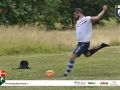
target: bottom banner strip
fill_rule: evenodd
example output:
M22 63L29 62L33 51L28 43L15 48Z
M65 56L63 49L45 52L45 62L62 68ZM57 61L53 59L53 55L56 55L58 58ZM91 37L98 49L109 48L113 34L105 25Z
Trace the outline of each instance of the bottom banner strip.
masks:
M7 81L0 86L120 86L120 80L5 80Z

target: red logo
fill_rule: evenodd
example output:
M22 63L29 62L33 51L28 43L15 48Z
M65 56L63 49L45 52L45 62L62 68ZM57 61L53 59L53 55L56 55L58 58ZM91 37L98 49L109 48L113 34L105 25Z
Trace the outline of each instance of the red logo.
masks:
M108 85L108 82L102 82L99 84L104 85Z

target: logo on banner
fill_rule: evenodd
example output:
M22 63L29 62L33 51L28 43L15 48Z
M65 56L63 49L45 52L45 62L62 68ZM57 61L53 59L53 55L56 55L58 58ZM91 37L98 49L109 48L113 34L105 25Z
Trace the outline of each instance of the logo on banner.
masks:
M86 82L82 82L76 81L75 80L74 85L86 85Z
M95 82L88 82L88 84L98 84Z
M108 85L108 82L101 82L100 85Z
M110 82L110 85L117 85L119 84L115 81L114 80L111 84Z
M120 5L115 5L115 13L116 17L120 18Z
M1 86L4 82L5 84L6 79L5 81L6 71L4 70L0 70L0 84Z

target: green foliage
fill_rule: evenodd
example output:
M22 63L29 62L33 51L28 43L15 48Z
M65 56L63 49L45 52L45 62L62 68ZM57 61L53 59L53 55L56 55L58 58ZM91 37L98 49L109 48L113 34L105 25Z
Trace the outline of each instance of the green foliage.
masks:
M108 20L109 22L110 18L115 18L115 8L114 10L115 5L119 4L120 3L119 0L1 0L0 2L1 4L5 4L7 6L7 10L6 14L1 16L0 19L0 24L11 25L20 24L18 25L23 25L27 24L34 25L34 24L40 26L38 25L42 25L46 26L47 29L55 29L55 24L58 23L62 25L62 29L68 29L69 25L70 26L74 27L76 21L74 17L73 12L74 9L79 7L82 8L84 15L90 16L94 16L99 14L99 13L102 9L102 7L105 3L108 7L108 9L107 11L102 19L107 20ZM94 25L99 24L103 24L103 23L100 19L100 21L93 23ZM117 19L118 24L119 23L119 19Z
M0 3L2 3L6 4L7 8L7 11L5 16L4 17L0 17L1 19L1 25L2 23L11 25L20 24L24 25L27 24L35 24L37 23L38 25L42 24L46 25L49 30L51 27L54 28L54 23L56 22L56 18L58 18L58 12L56 12L56 10L58 6L58 4L61 2L58 0L4 0L0 1Z
M106 4L108 6L108 10L107 11L103 17L102 20L107 20L109 21L111 17L115 17L115 13L114 10L115 12L114 8L116 4L117 5L119 0L113 0L115 1L111 0L67 0L69 1L65 0L62 0L63 5L62 3L61 7L62 8L60 8L63 14L62 18L63 17L61 20L65 23L61 23L64 25L68 24L70 25L71 23L73 27L75 23L75 20L73 16L73 12L75 8L81 8L83 10L83 14L87 16L94 16L98 15L101 11L104 4ZM100 20L98 21L93 23L93 25L100 24L104 25L102 24L105 24ZM67 18L67 20L65 19L63 18ZM68 21L70 22L67 22Z

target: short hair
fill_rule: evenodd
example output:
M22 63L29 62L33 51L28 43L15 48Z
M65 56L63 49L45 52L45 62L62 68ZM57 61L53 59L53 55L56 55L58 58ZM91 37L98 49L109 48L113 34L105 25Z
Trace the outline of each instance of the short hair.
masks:
M83 14L83 12L81 8L76 8L74 11L74 12Z

